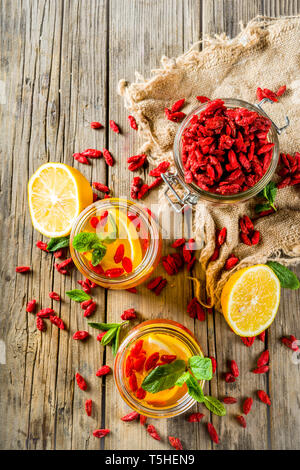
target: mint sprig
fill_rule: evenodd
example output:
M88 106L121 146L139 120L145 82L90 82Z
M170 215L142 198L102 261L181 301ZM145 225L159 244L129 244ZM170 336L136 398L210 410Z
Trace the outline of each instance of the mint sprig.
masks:
M63 237L51 238L49 242L48 241L47 249L49 252L53 252L63 248L67 248L69 245L69 236L65 236L67 237Z
M277 208L275 206L275 200L277 192L277 188L276 184L272 181L267 184L267 185L258 195L258 197L266 198L267 202L268 203L261 204L257 204L255 207L255 212L258 213L264 211L270 210L271 208L275 210L276 212Z
M97 234L92 232L82 232L74 236L73 243L73 248L77 251L81 253L88 252L92 252L92 262L91 260L93 266L97 266L106 254L106 248L103 242L105 240L101 241Z
M276 275L280 281L281 287L296 290L294 289L299 289L300 285L300 282L297 276L290 270L283 265L277 262L273 261L268 261L267 264L273 271Z
M141 386L144 390L150 393L156 393L160 391L169 389L176 385L176 386L181 387L186 383L189 395L195 400L200 403L202 403L212 412L220 416L224 416L226 414L226 410L223 404L216 398L204 395L202 388L198 381L199 380L211 380L212 376L212 366L211 359L198 356L193 356L186 362L180 359L178 359L171 363L159 366L152 370L144 379Z
M115 356L119 347L119 341L121 329L129 323L128 321L125 321L121 323L105 323L93 322L89 322L88 325L96 329L98 329L102 331L107 331L107 333L102 337L101 342L102 345L105 346L111 343L113 355L114 354Z
M68 296L68 297L77 302L82 302L88 300L92 299L91 298L87 293L80 289L73 289L75 290L66 291L66 293Z

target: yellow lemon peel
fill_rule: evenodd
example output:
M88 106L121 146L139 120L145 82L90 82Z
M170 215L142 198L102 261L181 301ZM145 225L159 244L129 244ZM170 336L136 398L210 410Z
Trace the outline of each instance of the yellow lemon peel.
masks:
M199 279L198 279L194 277L188 277L190 276L186 277L196 283L195 294L195 295L197 299L202 306L206 308L213 308L214 304L209 305L203 302L200 297L201 285Z

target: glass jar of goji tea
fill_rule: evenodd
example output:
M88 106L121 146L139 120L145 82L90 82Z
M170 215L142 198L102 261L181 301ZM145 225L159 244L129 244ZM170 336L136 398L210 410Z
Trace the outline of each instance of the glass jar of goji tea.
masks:
M263 103L270 100L266 98L256 105L237 99L230 99L226 98L203 103L183 120L177 132L174 142L174 161L176 169L174 173L161 174L167 185L165 194L175 211L180 212L185 205L194 205L200 200L215 203L223 203L227 204L245 201L257 195L268 183L271 179L277 166L279 155L278 135L290 124L288 118L285 126L279 129L262 108Z
M182 325L174 321L160 319L145 321L130 331L119 347L114 364L114 375L116 384L122 398L131 408L142 415L157 418L173 417L185 412L195 404L195 400L188 394L186 384L180 387L176 385L168 389L153 393L147 392L140 386L150 370L160 365L169 364L178 359L187 362L191 356L203 356L199 343L191 332ZM203 387L204 381L199 383Z
M124 199L108 198L94 203L86 208L79 216L72 229L70 237L70 245L71 255L76 266L83 275L91 281L106 288L117 289L129 289L145 281L152 273L159 261L161 253L161 235L158 225L150 211L144 206Z

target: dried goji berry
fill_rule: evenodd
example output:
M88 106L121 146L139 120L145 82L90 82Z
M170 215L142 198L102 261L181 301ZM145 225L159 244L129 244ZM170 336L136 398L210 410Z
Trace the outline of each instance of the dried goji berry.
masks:
M100 122L94 121L90 123L90 127L93 129L99 129L103 128L103 126Z
M298 345L296 343L297 340L295 336L291 335L288 337L283 337L281 338L281 342L290 349L294 351L298 351L299 349Z
M279 97L283 95L285 93L286 89L286 85L282 85L284 86L280 86L276 93L277 97Z
M77 372L75 376L77 383L78 386L81 390L85 391L87 388L87 384L84 378Z
M112 167L114 165L114 161L113 157L109 151L105 147L103 150L103 157L107 165Z
M61 300L60 295L57 293L53 291L49 293L49 297L54 300L59 301Z
M62 319L58 317L55 315L50 315L49 319L51 320L49 321L60 329L64 330L65 329L65 325Z
M177 450L183 450L183 447L181 441L180 442L179 438L174 438L176 437L169 436L168 438L171 445L171 446Z
M250 397L249 397L245 399L243 405L243 411L246 416L250 411L253 404L253 399Z
M103 367L100 367L96 373L96 376L99 377L107 375L109 372L110 374L111 368L109 366L105 365L101 366Z
M43 308L45 309L41 309L37 314L38 317L43 318L48 318L51 316L49 315L54 315L54 310L51 308Z
M160 177L162 173L165 173L168 169L170 165L170 162L166 161L162 161L157 167L152 169L149 173L150 176L156 177Z
M241 337L242 342L248 347L251 347L253 344L255 340L255 336L253 337Z
M226 227L223 227L218 235L218 239L217 240L218 246L219 246L223 245L226 239L227 231Z
M160 295L161 292L163 288L167 285L167 281L166 279L162 279L161 281L155 289L153 289L154 292L156 296Z
M264 403L268 405L271 405L271 401L270 398L266 392L262 390L258 390L257 393L258 396L260 400Z
M214 443L218 444L219 442L219 438L215 428L212 423L207 423L207 429L211 439Z
M144 195L148 192L149 188L150 187L146 184L143 184L139 190L138 193L138 199L142 199Z
M137 288L135 287L131 287L133 288L129 288L125 290L128 291L128 292L136 294L137 292Z
M99 438L105 437L106 435L110 433L110 430L108 429L98 429L94 431L93 432L93 436Z
M269 366L267 365L263 365L265 366L261 366L253 370L252 372L256 374L260 374L268 372L269 368Z
M93 182L92 185L95 189L101 192L108 193L110 191L108 187L105 185L101 183L97 182Z
M200 103L204 103L210 101L210 99L208 97L204 96L198 96L196 97L197 99Z
M138 413L134 411L122 417L121 418L122 421L126 422L130 422L138 419L139 417L139 413Z
M148 371L156 366L157 363L159 359L159 354L160 353L156 352L152 354L151 354L147 359L145 363L145 370Z
M246 422L245 418L241 415L237 415L236 418L240 425L244 428L246 428Z
M96 340L101 342L103 338L107 332L108 331L102 331L102 332L98 334Z
M102 157L102 152L100 150L94 149L87 149L82 152L81 151L81 155L85 156L86 157L94 158L98 158Z
M239 260L235 255L231 254L227 259L225 265L225 269L228 270L232 269L239 261Z
M45 331L46 327L43 319L39 317L36 318L36 323L37 329L41 331Z
M140 155L135 155L128 158L127 161L128 165L128 169L131 171L134 171L142 167L145 163L147 159L147 155L145 154L138 154Z
M82 340L86 339L89 335L90 334L86 331L81 330L83 331L78 331L74 333L73 338L75 340Z
M263 342L265 341L265 331L264 331L258 335L258 339Z
M43 251L48 252L47 245L47 243L41 241L37 241L36 244L37 247Z
M134 307L126 310L122 313L121 318L124 321L134 319L137 317L136 314Z
M259 243L260 237L260 233L258 230L254 231L251 239L251 241L252 245L255 245Z
M215 358L210 356L209 358L211 359L212 365L212 373L215 374L217 366L217 362Z
M226 404L235 404L237 401L237 399L233 397L225 397L221 400Z
M156 440L160 441L161 439L156 429L153 425L148 425L147 427L147 431L152 438Z
M225 380L227 383L231 383L235 382L235 378L232 374L228 372L228 373L225 374Z
M30 300L27 304L26 308L26 312L31 313L35 312L36 306L36 301L37 300L34 299Z
M203 419L204 415L204 414L197 412L196 413L192 413L192 414L188 416L187 421L192 423L196 422L200 422Z
M90 162L87 157L79 153L74 153L73 156L74 159L80 163L88 165L90 165Z
M15 269L16 272L19 273L26 273L31 271L31 268L28 266L17 266Z
M128 118L131 128L134 128L132 129L137 130L138 128L136 121L137 120L133 117L135 116L129 115Z
M132 199L138 199L138 194L143 183L142 179L139 177L134 177L131 186L131 190L130 194Z
M269 352L270 351L266 350L265 351L261 353L260 357L258 358L257 365L258 367L263 366L267 364L268 364L269 360Z
M232 360L230 362L230 368L231 372L234 377L238 377L239 375L239 369L237 364L236 361Z
M87 401L86 399L85 405L85 409L87 416L91 416L92 412L92 401L93 400L89 399Z
M84 317L89 317L96 309L96 303L94 302L92 302L85 308Z
M114 132L119 134L120 132L119 126L114 122L116 121L110 120L109 121L109 125L110 127Z
M150 290L154 290L159 284L162 280L163 279L162 276L158 276L160 277L157 277L148 283L146 287Z
M181 110L184 105L185 101L184 97L183 99L181 99L177 101L172 105L171 109L171 113L173 113Z
M147 419L147 417L143 415L140 415L140 424L143 425L146 423Z
M82 309L84 310L94 301L91 299L87 299L89 300L84 301L80 304Z
M175 240L172 245L173 248L176 248L181 246L184 245L186 241L185 238L181 238L176 240Z

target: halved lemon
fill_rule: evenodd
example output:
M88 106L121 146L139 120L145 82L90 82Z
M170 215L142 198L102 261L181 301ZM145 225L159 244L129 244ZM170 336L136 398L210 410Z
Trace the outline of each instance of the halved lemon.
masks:
M280 302L280 281L270 267L261 264L241 269L232 275L224 286L221 296L221 303L223 314L228 324L237 335L249 337L256 336L268 328L275 318Z
M85 177L76 169L64 164L55 162L50 162L41 166L31 177L28 184L28 196L30 212L31 217L34 228L47 237L61 237L69 234L73 223L81 211L93 202L93 194L91 186Z

